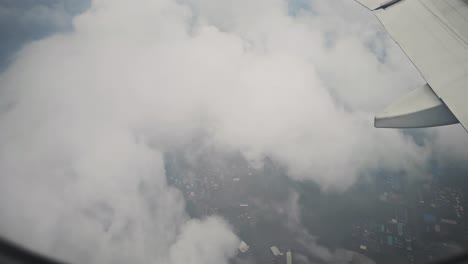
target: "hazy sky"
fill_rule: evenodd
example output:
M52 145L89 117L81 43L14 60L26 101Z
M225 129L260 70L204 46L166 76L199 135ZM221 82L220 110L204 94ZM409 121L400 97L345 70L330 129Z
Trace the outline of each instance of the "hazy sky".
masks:
M1 63L4 69L0 77L0 227L2 233L26 245L61 258L83 263L223 263L237 252L238 239L224 220L215 216L200 220L189 219L184 210L184 201L179 191L167 185L163 163L164 150L182 146L203 135L209 143L228 150L239 150L254 166L260 166L265 155L285 166L293 180L315 180L327 191L341 191L352 185L358 176L381 169L406 172L416 175L428 172L430 158L467 160L468 145L466 133L459 125L437 129L419 130L419 145L411 134L373 128L373 115L399 96L423 83L417 71L382 29L372 14L351 0L254 0L97 0L91 1L7 1L0 4L0 38L9 40L0 47Z

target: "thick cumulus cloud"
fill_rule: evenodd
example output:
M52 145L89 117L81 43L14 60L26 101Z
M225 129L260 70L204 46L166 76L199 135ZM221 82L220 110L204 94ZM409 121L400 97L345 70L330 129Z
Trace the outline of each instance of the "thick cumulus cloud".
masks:
M172 98L184 99L184 95L176 90L165 97L159 92L172 90L162 83L154 83L153 78L164 82L164 71L159 77L157 67L164 68L164 64L146 64L166 52L163 47L147 49L158 44L159 34L177 38L184 24L185 9L171 3L143 3L137 10L130 2L95 2L90 10L76 20L76 32L58 35L32 44L20 52L16 61L3 73L1 81L2 92L1 141L0 162L2 194L0 225L3 234L24 245L59 258L79 263L188 263L224 263L235 254L238 240L224 221L215 217L199 221L189 220L184 211L184 201L179 192L167 185L161 152L172 141L177 142L187 137L198 126L197 115L185 116L196 105L180 104L187 109L181 109ZM174 11L158 21L151 17ZM117 24L126 19L130 19L129 25L121 27ZM140 17L139 10L147 10ZM165 21L167 26L156 26Z
M213 111L218 117L218 126L215 133L218 140L241 149L254 161L266 155L286 164L292 176L299 179L312 178L325 187L345 187L353 182L357 174L370 169L389 168L412 170L423 165L427 152L396 131L372 131L372 116L369 112L378 108L419 82L416 71L388 37L384 37L376 21L370 25L368 20L364 21L339 18L340 13L334 10L346 10L350 13L359 12L359 6L344 2L342 6L315 1L311 2L315 12L304 10L294 17L287 12L294 3L285 1L263 2L239 1L229 4L217 1L189 1L191 7L201 18L197 19L201 29L214 24L223 35L240 38L245 47L240 59L227 61L228 66L240 61L247 65L235 72L240 75L235 82L222 83L223 88L229 87L225 93L232 96L216 98L220 101L227 97L228 101ZM203 33L200 29L195 37L202 38ZM396 56L384 56L388 51Z
M241 151L249 160L258 164L267 156L284 165L295 179L312 179L325 188L343 189L352 184L360 174L377 169L416 171L424 169L429 148L415 144L411 138L393 130L374 130L371 111L421 81L410 74L414 70L376 24L363 19L353 20L349 13L361 14L360 6L344 2L341 8L333 3L314 1L307 5L312 9L304 10L287 1L149 0L94 0L88 10L73 20L74 30L31 43L22 49L14 62L2 75L0 81L0 212L0 229L8 236L26 245L62 258L87 263L222 263L235 253L237 238L220 218L213 217L202 220L189 220L184 211L184 201L179 192L167 185L161 153L174 146L180 146L202 135L218 146Z
M302 224L301 207L299 203L299 195L296 191L290 191L288 198L285 202L279 203L273 205L275 211L281 215L285 219L285 223L297 242L303 246L307 251L308 254L327 263L336 263L333 253L331 250L321 245L317 242L318 238L310 234L307 230ZM308 259L305 263L314 263L315 261ZM304 255L303 257L307 259Z

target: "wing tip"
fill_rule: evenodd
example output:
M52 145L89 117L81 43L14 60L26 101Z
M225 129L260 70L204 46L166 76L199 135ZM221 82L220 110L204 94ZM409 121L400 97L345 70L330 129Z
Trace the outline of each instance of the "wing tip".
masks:
M411 92L393 103L382 112L374 117L374 127L379 128L417 128L439 126L459 123L458 119L453 114L443 102L437 97L428 84L427 84Z

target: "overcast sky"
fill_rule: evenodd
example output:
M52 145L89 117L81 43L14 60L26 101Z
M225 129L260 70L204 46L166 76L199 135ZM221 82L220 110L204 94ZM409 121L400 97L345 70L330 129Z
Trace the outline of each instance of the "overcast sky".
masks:
M236 253L238 239L224 220L216 216L200 220L189 219L184 210L184 201L180 193L167 185L163 163L163 152L175 146L179 147L202 135L219 148L240 151L254 166L261 166L265 155L285 166L293 180L314 180L326 191L341 191L352 185L358 176L378 170L405 171L415 176L430 172L429 161L434 158L466 161L468 149L467 135L459 125L408 133L373 128L373 115L393 100L423 83L417 71L384 31L372 14L351 0L225 0L96 0L91 2L75 0L12 1L0 3L0 39L5 39L0 46L0 127L0 230L6 235L29 246L60 258L83 263L223 263Z

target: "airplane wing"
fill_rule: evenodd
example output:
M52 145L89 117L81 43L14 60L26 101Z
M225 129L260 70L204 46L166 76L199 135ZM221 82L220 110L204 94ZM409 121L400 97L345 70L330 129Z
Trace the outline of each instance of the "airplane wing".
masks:
M402 49L417 68L427 83L394 103L375 117L375 126L396 128L425 127L444 125L459 123L468 131L468 0L392 0L385 2L381 0L357 0L360 4L374 11L377 17L394 40Z

